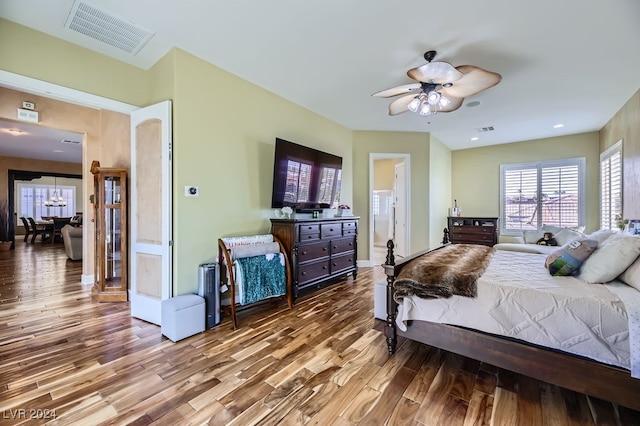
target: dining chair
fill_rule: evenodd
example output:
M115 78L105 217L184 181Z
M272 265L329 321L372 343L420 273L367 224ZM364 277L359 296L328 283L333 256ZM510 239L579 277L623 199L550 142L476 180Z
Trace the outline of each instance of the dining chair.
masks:
M22 221L25 233L24 240L24 242L27 242L28 240L29 235L31 235L32 231L31 232L31 227L26 217L20 217L21 222Z
M31 217L28 217L27 219L30 225L30 230L32 234L31 243L34 243L37 236L40 235L43 241L47 232L47 231L45 226L36 224L35 220Z
M61 231L64 226L70 223L71 217L53 217L53 230L51 238L52 245L55 241L58 236L61 240L62 239L62 235Z

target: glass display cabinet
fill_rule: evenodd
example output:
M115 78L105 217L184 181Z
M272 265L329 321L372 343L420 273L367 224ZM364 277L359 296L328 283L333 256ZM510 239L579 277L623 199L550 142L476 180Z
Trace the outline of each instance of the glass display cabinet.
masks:
M100 302L112 302L127 301L128 274L127 259L128 254L127 247L127 169L120 168L100 167L99 162L93 161L91 171L94 176L94 184L95 252L94 273L95 281L92 290L93 297Z

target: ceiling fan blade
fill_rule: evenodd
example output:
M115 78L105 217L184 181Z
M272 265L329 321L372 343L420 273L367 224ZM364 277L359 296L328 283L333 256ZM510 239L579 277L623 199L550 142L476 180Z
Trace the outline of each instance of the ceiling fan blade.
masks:
M501 81L502 77L500 74L488 71L478 67L469 65L462 65L455 68L464 75L459 80L455 81L451 87L442 88L442 93L449 97L450 96L460 98L464 98L478 93L486 89L496 85Z
M417 96L413 94L410 94L399 98L392 102L389 106L389 115L394 116L392 115L397 115L403 113L407 111L409 103Z
M458 109L462 106L464 99L465 98L459 98L452 96L444 96L448 99L449 103L449 104L443 107L438 107L438 112L450 112L454 111Z
M421 83L414 83L395 87L380 91L371 95L373 96L386 98L408 93L414 92L419 93L421 90Z
M463 75L462 73L450 64L446 62L431 62L416 68L410 69L407 73L407 75L415 80L427 83L442 84L459 80Z

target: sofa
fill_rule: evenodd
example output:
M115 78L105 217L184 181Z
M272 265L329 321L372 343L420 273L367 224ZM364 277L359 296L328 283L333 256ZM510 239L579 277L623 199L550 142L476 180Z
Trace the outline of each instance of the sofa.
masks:
M65 252L69 259L74 260L82 260L82 241L83 231L82 227L78 227L70 225L65 225L61 230L65 251Z
M497 250L504 250L544 254L550 254L560 247L577 238L584 237L584 227L561 227L544 224L541 230L531 230L523 231L515 235L499 235L497 244L493 246ZM542 238L545 232L551 232L555 237L558 246L538 245L537 241Z

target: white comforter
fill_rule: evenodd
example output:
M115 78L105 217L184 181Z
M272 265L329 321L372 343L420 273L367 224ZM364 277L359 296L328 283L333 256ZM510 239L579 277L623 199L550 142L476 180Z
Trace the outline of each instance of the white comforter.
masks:
M398 310L397 323L400 330L406 330L406 322L412 320L424 320L468 327L490 333L512 337L532 343L587 357L605 363L637 371L640 361L631 356L630 349L629 326L623 298L627 297L640 299L640 291L617 295L610 290L611 286L624 285L616 282L608 284L588 284L575 277L552 277L543 265L547 255L496 250L489 266L478 282L478 298L456 296L446 299L423 299L415 297L406 297ZM632 331L632 336L638 336L640 331Z

